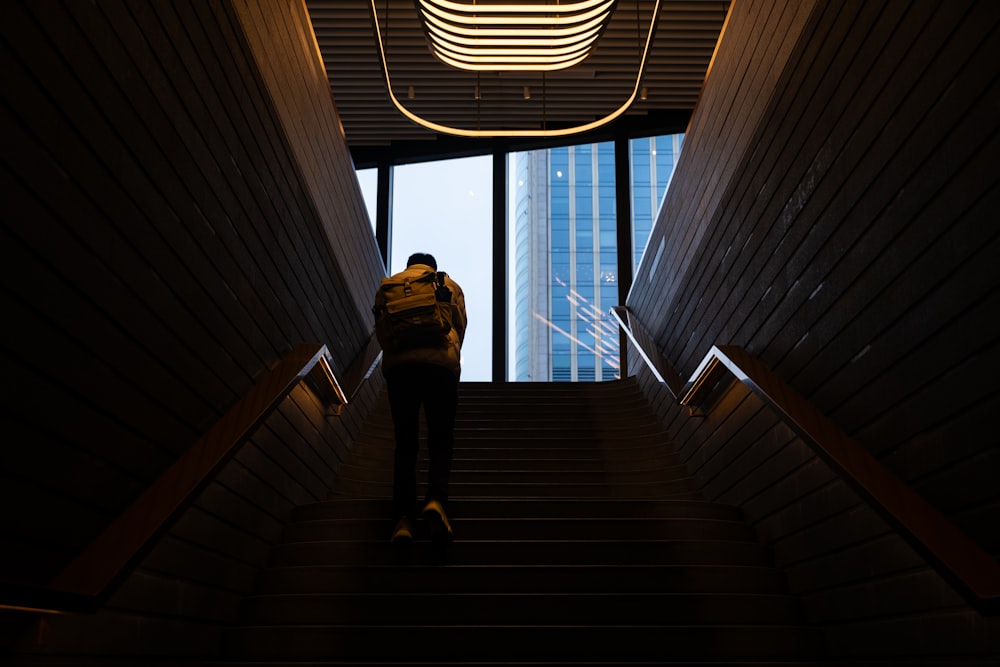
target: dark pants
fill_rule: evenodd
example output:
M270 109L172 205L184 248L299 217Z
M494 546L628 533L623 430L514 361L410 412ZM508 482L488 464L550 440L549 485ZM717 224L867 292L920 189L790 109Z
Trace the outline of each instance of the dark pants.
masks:
M429 470L426 500L436 499L446 507L448 498L448 483L452 464L455 420L458 396L458 378L446 368L435 364L409 363L392 368L386 375L387 390L394 425L395 443L393 497L393 509L396 519L404 515L414 518L417 508L417 463L419 447L419 413L422 404L427 426L427 441L429 457Z

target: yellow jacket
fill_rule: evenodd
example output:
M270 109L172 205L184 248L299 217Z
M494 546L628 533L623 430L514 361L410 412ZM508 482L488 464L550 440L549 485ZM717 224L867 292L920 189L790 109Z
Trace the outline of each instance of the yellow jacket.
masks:
M383 347L382 369L383 375L401 363L430 363L447 367L458 377L461 372L461 349L464 339L467 322L464 294L460 286L449 276L445 274L445 284L451 291L452 330L447 334L448 344L442 347L421 347L396 350L387 346ZM433 267L422 264L413 264L399 274L405 277L408 273L416 276L426 270L434 270Z

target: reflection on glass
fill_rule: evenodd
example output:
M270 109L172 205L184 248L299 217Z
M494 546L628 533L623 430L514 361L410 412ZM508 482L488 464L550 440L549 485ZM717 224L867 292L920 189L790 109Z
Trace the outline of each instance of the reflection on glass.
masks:
M511 189L509 228L513 278L511 290L511 379L518 381L599 381L620 378L619 333L608 311L618 303L618 283L614 146L609 142L511 154L509 158ZM682 134L630 140L633 273L649 236L681 147Z
M631 203L633 250L633 275L637 269L671 177L682 147L684 134L677 134L641 138L630 140Z
M514 282L511 313L513 320L513 381L598 381L619 378L618 332L606 312L617 302L614 143L602 143L512 154L509 168L515 191L512 197L511 221Z

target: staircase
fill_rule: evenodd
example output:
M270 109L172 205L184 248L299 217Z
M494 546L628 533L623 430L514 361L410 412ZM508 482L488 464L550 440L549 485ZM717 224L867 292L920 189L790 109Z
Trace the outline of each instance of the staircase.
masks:
M783 574L768 565L767 556L737 509L704 501L668 446L662 429L633 381L585 384L462 384L451 489L455 542L443 551L420 539L406 552L390 546L391 420L384 397L373 410L353 457L328 500L298 509L254 595L244 601L243 624L228 635L229 664L453 665L810 664L822 651L819 632L802 625L799 601L785 593Z

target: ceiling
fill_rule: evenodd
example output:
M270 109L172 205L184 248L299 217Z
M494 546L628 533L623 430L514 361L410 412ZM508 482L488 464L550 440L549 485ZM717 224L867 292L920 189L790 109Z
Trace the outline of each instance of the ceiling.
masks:
M655 18L656 0L619 0L611 20L590 56L577 66L558 72L466 72L442 64L431 53L413 0L373 0L393 93L403 107L428 122L462 131L513 131L539 134L592 123L625 108L620 117L605 126L572 136L555 136L467 138L429 129L406 117L391 101L382 67L372 0L306 0L307 7L356 167L374 166L381 160L397 163L594 140L623 133L628 136L684 131L700 90L730 3L722 0L662 0ZM649 37L645 68L638 84L636 76Z

